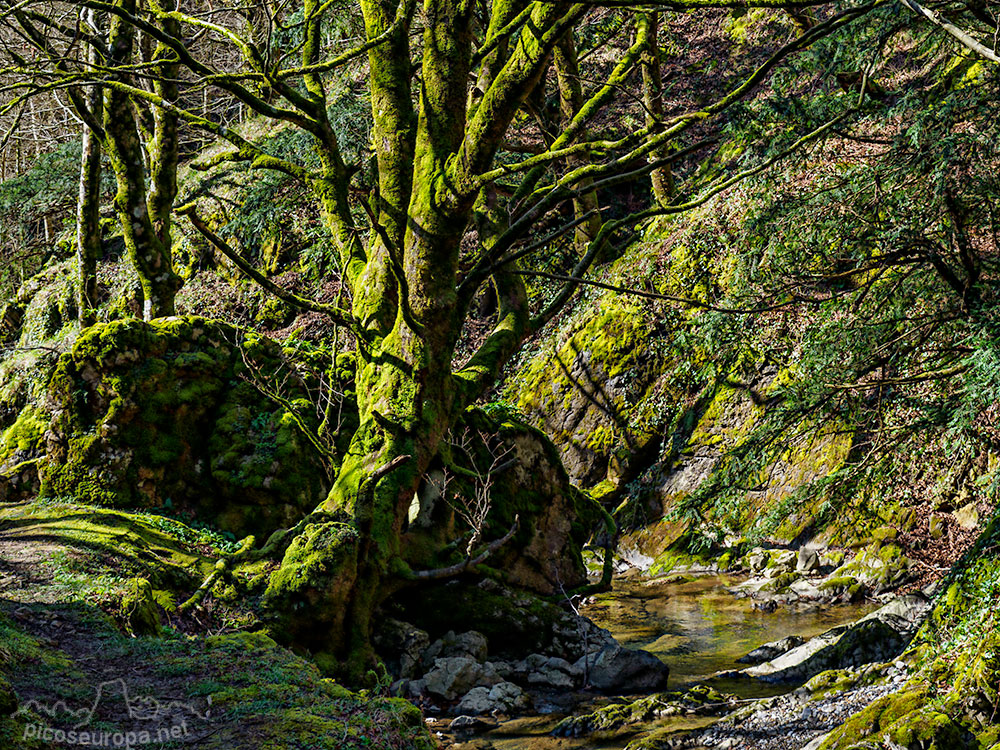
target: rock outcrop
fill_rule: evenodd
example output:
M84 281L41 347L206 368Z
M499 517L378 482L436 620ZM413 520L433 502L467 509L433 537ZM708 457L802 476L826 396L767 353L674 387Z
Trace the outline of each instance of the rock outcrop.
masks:
M170 318L147 323L130 319L87 328L69 352L60 357L47 392L52 425L46 433L46 457L41 466L42 493L51 496L71 495L89 502L120 508L187 509L235 534L264 533L297 520L324 497L329 485L319 457L286 408L263 397L251 382L256 377L281 379L283 367L280 347L266 339L199 318ZM292 385L285 404L305 395ZM284 373L289 383L298 382Z
M872 662L885 662L900 654L912 638L930 607L928 600L920 594L910 594L899 598L854 623L833 628L781 654L771 660L732 674L745 676L768 682L792 682L804 680L826 670L860 666Z

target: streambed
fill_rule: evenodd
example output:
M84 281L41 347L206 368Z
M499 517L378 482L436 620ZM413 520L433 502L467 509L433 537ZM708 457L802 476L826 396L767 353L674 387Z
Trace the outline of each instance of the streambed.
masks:
M678 690L699 683L745 698L760 698L787 692L792 686L767 684L745 679L710 679L714 673L741 667L735 660L760 645L794 635L809 638L837 625L857 620L876 607L872 603L829 605L785 605L770 613L754 610L752 600L735 598L728 589L741 581L737 577L707 576L691 579L677 579L664 582L630 579L616 580L612 590L593 599L580 612L611 632L623 646L647 649L671 667L669 690ZM611 737L554 738L548 734L564 714L555 710L552 714L512 719L479 737L496 750L623 750L636 732ZM669 726L680 734L712 724L716 718L686 716L656 722L655 727ZM608 702L607 698L578 707L577 714ZM650 729L651 725L633 727L637 732Z

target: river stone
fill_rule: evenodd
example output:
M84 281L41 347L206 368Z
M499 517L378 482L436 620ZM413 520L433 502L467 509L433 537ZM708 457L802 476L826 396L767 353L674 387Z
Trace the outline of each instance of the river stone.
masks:
M768 552L762 548L755 548L746 556L746 563L751 572L758 573L764 570L768 563L770 558Z
M805 574L813 574L818 572L820 567L819 553L814 549L803 547L798 550L796 566L796 571Z
M476 716L497 713L508 713L516 709L524 709L528 703L527 697L518 685L508 682L502 682L490 687L480 686L472 689L465 695L455 709L456 714Z
M662 689L666 686L670 669L654 655L646 651L626 649L617 644L609 644L595 654L588 655L580 659L575 666L586 671L589 683L594 689L611 692L630 693L649 692Z
M559 657L548 657L538 654L532 654L515 666L515 671L530 685L538 687L567 690L576 687L582 679L583 669Z
M492 728L496 726L496 722L478 717L466 715L461 715L451 721L448 728L452 731L463 731L467 732L474 731L481 731Z
M792 635L780 640L765 644L753 650L737 660L738 663L755 664L771 661L783 654L805 643L805 639L795 635Z
M502 681L491 663L480 664L470 657L446 657L436 659L432 670L424 676L427 691L446 700L452 700L469 692L474 686L491 686Z
M795 552L791 550L779 550L771 553L770 560L763 574L769 578L775 578L784 573L792 573L795 569L797 557Z

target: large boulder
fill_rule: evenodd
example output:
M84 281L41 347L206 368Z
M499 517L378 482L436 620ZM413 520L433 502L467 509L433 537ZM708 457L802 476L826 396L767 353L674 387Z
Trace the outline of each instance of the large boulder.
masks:
M595 653L583 657L574 665L585 673L589 685L598 690L617 693L639 693L656 691L665 688L668 682L669 668L654 655L645 651L627 649L613 642Z
M872 662L884 662L900 654L910 641L931 605L923 595L911 594L897 599L854 623L833 628L774 658L738 673L768 682L791 682L804 680L826 670L860 666Z
M452 700L467 693L475 687L488 687L504 682L491 663L482 664L468 657L447 657L437 659L432 670L424 676L425 687L428 693L447 700Z
M261 378L277 389L282 379L290 390L283 395L286 405L305 395L286 371L279 346L267 339L200 318L166 318L149 323L131 319L96 325L83 332L71 350L60 357L49 384L48 407L53 419L46 435L46 460L41 468L41 492L50 496L73 496L89 502L122 508L192 511L234 534L262 534L295 521L325 497L329 480L316 452L286 408L263 397L252 382ZM307 401L298 401L302 414L311 414Z
M454 538L467 529L469 518L479 519L483 543L501 538L517 523L516 533L491 557L488 564L504 571L505 581L515 587L550 596L587 584L587 571L582 559L582 552L603 512L589 496L572 485L555 446L543 433L526 425L516 413L504 404L494 404L467 410L453 430L452 460L462 462L461 472L444 467L432 467L414 497L410 509L410 522L403 541L408 561L415 567L433 568L455 563L467 554L465 546L453 546ZM444 561L438 553L450 545L454 556Z
M498 713L503 713L507 714L527 708L529 701L528 697L516 684L509 682L501 682L491 687L481 686L473 688L464 696L454 710L455 714L475 716Z

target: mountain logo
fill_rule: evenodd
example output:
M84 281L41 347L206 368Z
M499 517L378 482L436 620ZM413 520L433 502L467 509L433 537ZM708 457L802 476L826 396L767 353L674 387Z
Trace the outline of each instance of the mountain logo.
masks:
M56 744L79 745L90 747L121 747L126 748L190 737L191 723L210 720L211 696L207 698L205 710L200 710L193 704L177 700L162 700L146 694L132 694L125 680L119 678L100 683L96 688L94 697L90 705L74 709L61 699L50 705L34 699L24 702L15 714L28 720L24 729L24 739L39 739ZM87 729L98 720L102 726L113 725L121 728L117 731Z

